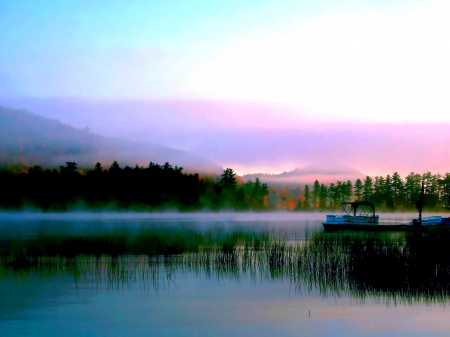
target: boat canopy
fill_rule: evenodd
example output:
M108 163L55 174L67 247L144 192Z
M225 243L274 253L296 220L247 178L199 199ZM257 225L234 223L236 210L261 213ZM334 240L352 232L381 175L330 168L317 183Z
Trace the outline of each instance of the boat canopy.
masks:
M375 217L375 208L374 204L366 201L357 201L353 202L343 202L341 203L343 211L348 214L349 213L346 208L347 204L351 206L352 213L353 216L357 216L356 211L357 213L357 209L361 206L368 206L370 210L366 211L364 209L364 215L367 216L371 215L371 216Z

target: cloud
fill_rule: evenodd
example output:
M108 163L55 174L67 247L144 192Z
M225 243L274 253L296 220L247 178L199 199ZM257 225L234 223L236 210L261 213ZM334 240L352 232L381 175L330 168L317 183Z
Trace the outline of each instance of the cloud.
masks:
M450 46L446 43L450 38L450 5L446 2L434 2L428 5L403 6L396 9L368 8L327 12L307 18L285 17L285 23L277 29L270 26L256 28L251 32L227 44L208 62L202 63L192 70L190 78L185 87L193 96L211 99L279 103L288 104L317 112L322 120L392 121L448 121L450 78Z
M304 116L303 111L314 112L314 119L320 122L333 121L381 122L428 121L438 122L449 121L448 112L450 105L450 44L450 4L444 1L358 2L354 1L305 3L268 1L263 4L222 3L215 5L179 6L134 4L109 6L106 13L103 6L47 7L37 6L41 11L28 6L6 14L5 35L1 40L10 52L0 54L1 66L21 92L37 97L71 97L91 99L196 100L202 101L243 102L253 104L292 107L280 119L289 120ZM46 12L53 14L54 20L48 20ZM242 115L250 116L246 110Z
M403 174L428 171L444 173L450 170L450 159L447 154L450 142L447 136L450 123L374 123L340 122L318 123L306 111L301 115L290 114L291 110L281 107L211 101L158 101L120 100L111 101L51 100L28 99L9 102L8 106L27 109L49 118L55 118L80 128L88 126L95 132L105 135L148 142L190 152L211 160L224 167L231 167L240 174L259 172L275 173L313 164L325 166L330 168L340 165L357 169L363 173L372 175L392 173L398 171Z

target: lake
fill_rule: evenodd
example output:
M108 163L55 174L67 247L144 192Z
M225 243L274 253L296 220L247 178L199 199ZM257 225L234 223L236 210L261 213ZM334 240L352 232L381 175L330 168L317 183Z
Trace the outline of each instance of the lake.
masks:
M321 224L325 214L275 213L206 213L200 214L152 213L0 213L0 336L7 336L229 336L272 336L276 335L337 336L443 336L450 330L448 306L450 295L450 258L447 253L448 239L445 235L390 233L386 234L324 233ZM380 214L387 221L405 223L416 214Z

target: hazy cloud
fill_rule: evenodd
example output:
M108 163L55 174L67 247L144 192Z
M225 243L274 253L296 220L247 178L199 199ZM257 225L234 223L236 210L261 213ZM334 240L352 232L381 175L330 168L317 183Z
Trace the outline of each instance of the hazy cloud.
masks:
M173 101L136 101L94 102L74 100L29 100L8 102L16 107L22 107L51 118L57 118L64 122L81 128L88 126L95 132L106 135L153 143L187 151L211 160L224 167L231 167L240 173L265 172L279 172L311 164L327 166L342 165L357 169L366 174L385 174L397 171L402 173L431 171L443 173L449 171L450 163L448 152L450 141L446 135L450 125L445 123L433 124L406 123L402 124L322 123L309 121L308 115L297 120L283 118L285 110L281 108L236 103ZM281 123L277 128L277 117Z

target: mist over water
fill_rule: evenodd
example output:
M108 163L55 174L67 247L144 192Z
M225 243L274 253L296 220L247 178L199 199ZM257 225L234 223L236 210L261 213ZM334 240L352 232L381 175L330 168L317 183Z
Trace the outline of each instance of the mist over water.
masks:
M37 234L60 235L95 235L105 233L115 234L122 233L136 234L143 231L161 230L202 231L235 230L253 232L274 232L278 231L294 233L307 228L318 230L322 228L321 223L324 219L324 214L317 213L305 214L282 212L265 213L249 212L190 213L170 212L158 213L114 212L67 212L55 213L33 212L0 212L0 233L3 237L32 236Z
M322 224L325 220L326 214L340 214L336 211L307 213L287 212L200 212L196 213L166 212L113 212L109 211L99 212L82 211L76 212L14 212L2 211L0 215L0 238L23 237L37 235L94 235L107 233L111 234L120 233L136 234L142 231L167 229L176 230L207 231L222 230L233 230L253 232L269 232L300 233L307 228L313 232L322 230ZM381 224L405 224L417 217L418 213L379 213ZM431 214L424 213L423 216L436 215L449 216L446 214Z
M193 336L204 335L271 336L275 334L298 335L298 331L308 331L308 335L335 336L336 329L344 329L346 336L397 334L424 331L415 335L441 334L447 329L446 308L450 298L450 268L446 236L399 233L324 233L321 223L325 218L326 213L242 213L234 212L212 213L151 213L77 212L59 213L1 212L0 217L0 328L7 335L41 335L50 330L65 336L68 328L75 335L172 335ZM382 213L379 217L385 221L403 223L418 215L414 213ZM382 328L367 328L367 320L386 321Z
M229 212L225 211L221 212L174 212L170 211L166 212L114 212L108 211L75 211L61 212L11 211L0 211L0 220L59 220L71 221L71 219L76 220L103 220L126 219L158 219L166 221L170 221L183 220L204 222L209 221L225 221L232 220L237 222L250 221L278 221L282 222L287 221L314 221L325 220L325 214L340 214L339 210L330 210L323 212L288 212L284 211L274 212ZM417 217L417 212L396 212L392 213L386 212L378 212L379 216L387 220L405 220ZM436 213L431 213L423 212L423 216L436 215Z

